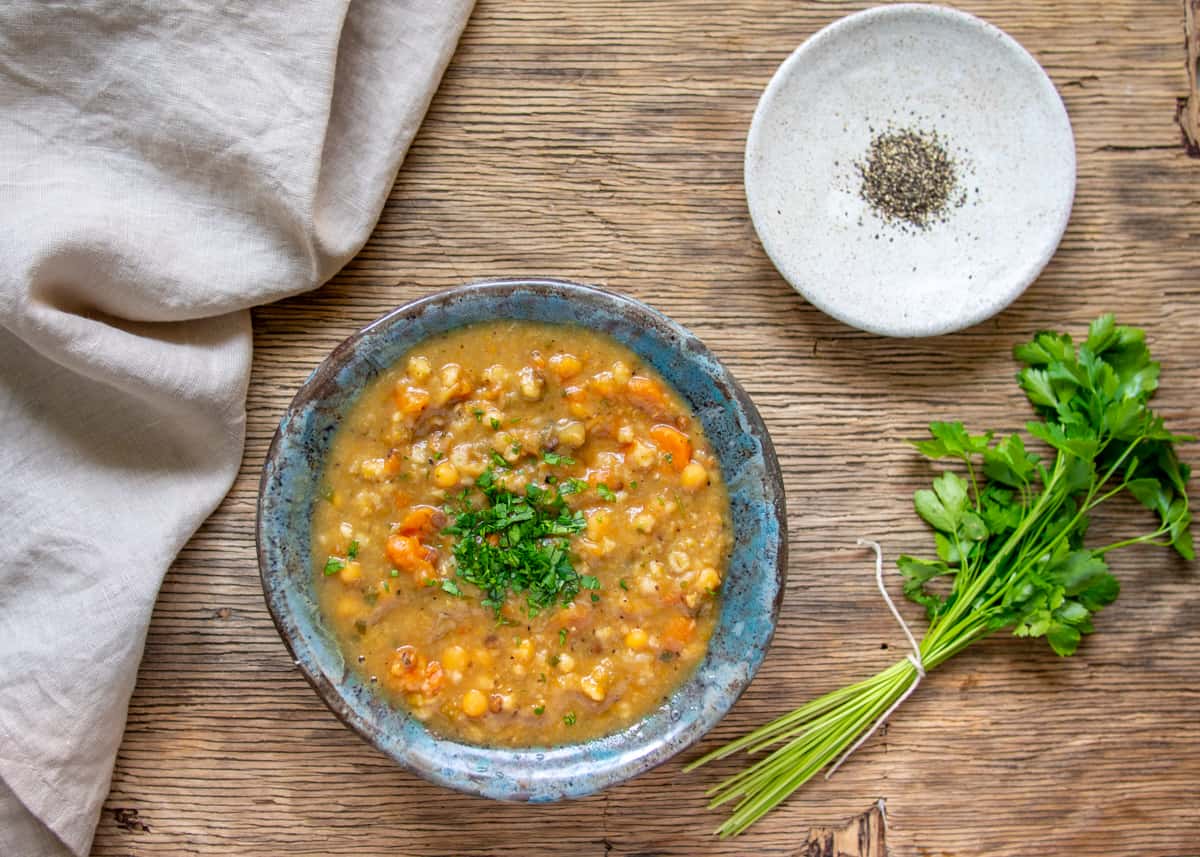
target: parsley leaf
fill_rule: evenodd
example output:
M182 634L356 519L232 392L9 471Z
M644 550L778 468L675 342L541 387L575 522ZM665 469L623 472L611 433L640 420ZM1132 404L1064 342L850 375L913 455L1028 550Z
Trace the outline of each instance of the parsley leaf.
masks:
M500 469L511 469L511 466L506 459L497 452L493 450L490 453L491 460L495 468Z
M558 492L560 496L566 496L579 493L587 489L587 483L580 479L572 478L558 486Z
M544 451L542 458L545 463L552 466L564 465L569 466L575 464L575 459L568 456L563 455L548 451Z
M359 542L356 540L352 540L348 547L347 555L349 559L355 559L358 557L359 547Z
M717 831L724 836L739 834L819 771L843 755L924 674L977 641L1004 629L1019 637L1043 638L1057 655L1069 657L1094 629L1094 615L1117 598L1121 587L1108 564L1109 552L1138 543L1169 547L1185 559L1194 559L1187 465L1179 460L1175 444L1193 439L1171 433L1149 403L1159 385L1160 365L1152 359L1142 330L1118 325L1111 314L1094 320L1082 344L1063 333L1042 332L1012 352L1022 366L1016 378L1037 417L1025 426L1028 436L1044 445L1046 459L1030 451L1021 435L972 434L959 422L932 422L928 439L913 444L922 455L935 460L951 459L951 466L913 496L916 513L931 527L936 558L901 556L896 561L907 597L925 607L930 621L919 645L920 664L903 660L873 677L827 695L693 762L687 770L733 753L780 744L773 753L710 791L714 805L739 798L733 814ZM1122 493L1130 495L1154 516L1142 534L1107 543L1094 538L1089 526L1096 510Z
M615 493L604 483L599 483L597 486L597 492L602 499L608 502L613 502L617 499Z
M333 556L329 556L324 566L324 575L329 576L336 574L346 567L346 563L340 558Z

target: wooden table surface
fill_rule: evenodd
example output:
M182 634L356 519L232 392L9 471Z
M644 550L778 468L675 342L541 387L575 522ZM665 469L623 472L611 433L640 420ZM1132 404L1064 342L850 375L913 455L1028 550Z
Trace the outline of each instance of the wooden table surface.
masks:
M911 510L910 496L931 474L905 444L931 418L962 419L977 427L1019 428L1028 409L1013 381L1009 348L1043 325L1079 330L1103 310L1147 329L1155 354L1167 365L1158 403L1176 429L1200 433L1200 164L1186 153L1177 114L1188 118L1184 9L1198 0L966 0L958 5L1006 29L1039 59L1061 90L1075 128L1079 158L1077 203L1062 247L1042 277L1007 312L966 332L930 340L892 341L851 330L809 306L778 276L755 239L742 192L742 146L757 97L780 60L816 29L868 4L858 2L481 0L371 240L347 269L320 291L255 312L256 347L244 464L233 490L168 573L154 617L94 854L610 855L883 854L881 817L864 819L872 833L809 836L810 828L836 828L878 804L886 810L886 847L897 857L984 855L1194 855L1200 852L1200 743L1193 723L1200 698L1200 571L1156 550L1131 550L1115 559L1125 589L1074 658L1060 660L1042 643L995 636L935 672L889 726L829 781L814 781L741 839L723 842L708 835L721 816L706 810L702 791L732 764L683 775L680 762L834 686L871 674L902 655L903 639L875 593L869 556L853 544L861 534L882 540L889 555L925 549L931 539ZM727 363L755 400L776 442L789 496L791 565L785 603L773 648L750 690L703 745L635 780L589 799L542 807L495 804L438 789L401 770L338 723L293 667L263 605L254 552L254 505L264 452L290 395L334 344L358 327L411 298L479 277L549 274L605 285L648 301L693 330ZM906 603L903 612L920 627L920 610Z

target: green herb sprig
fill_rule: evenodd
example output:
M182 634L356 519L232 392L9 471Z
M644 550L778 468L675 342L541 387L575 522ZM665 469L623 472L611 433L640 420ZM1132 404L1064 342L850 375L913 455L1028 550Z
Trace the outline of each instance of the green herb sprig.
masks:
M1013 352L1024 367L1016 377L1040 419L1027 423L1028 434L1050 446L1054 459L1046 463L1028 450L1020 436L971 435L961 423L931 423L930 438L915 445L926 458L960 462L963 475L947 470L914 496L915 511L933 528L936 558L899 557L905 595L926 607L930 622L918 650L925 671L932 670L978 640L1005 628L1022 637L1044 637L1058 655L1073 655L1083 636L1094 631L1093 614L1115 600L1120 588L1105 559L1115 549L1144 542L1169 547L1186 559L1195 559L1187 487L1189 467L1178 459L1174 444L1194 439L1171 434L1148 404L1158 386L1160 365L1152 360L1142 330L1117 325L1110 314L1093 322L1085 342L1077 346L1066 334L1043 332ZM774 748L768 755L709 790L712 808L736 800L732 815L716 830L721 837L739 834L850 748L918 679L917 665L907 658L873 677L825 695L691 763L687 771L740 751L755 754ZM1146 533L1094 547L1084 545L1091 514L1102 504L1126 492L1153 512L1158 523Z
M493 610L497 616L510 594L524 594L529 612L533 614L552 606L572 601L586 583L574 568L570 557L568 537L585 529L586 520L581 512L571 510L555 490L529 484L523 496L498 485L490 468L479 476L475 484L482 496L481 506L472 505L469 491L462 497L458 508L449 510L455 519L443 532L457 537L453 549L458 578L476 586L484 593L483 605Z

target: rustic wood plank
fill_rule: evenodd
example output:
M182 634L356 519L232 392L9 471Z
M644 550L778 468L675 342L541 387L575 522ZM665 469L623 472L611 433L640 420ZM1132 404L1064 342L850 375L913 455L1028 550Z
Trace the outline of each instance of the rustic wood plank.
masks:
M244 465L230 495L181 555L161 590L95 855L263 854L793 855L811 827L830 827L886 797L891 855L1193 855L1200 840L1200 749L1191 723L1200 697L1200 597L1196 570L1147 549L1117 558L1125 592L1075 658L1060 661L1043 645L996 637L935 672L876 739L829 781L815 781L739 841L714 840L702 793L731 763L683 776L679 760L590 799L545 808L492 804L437 789L400 770L337 723L294 670L264 608L254 563L254 492L267 443L291 394L329 349L353 330L407 299L474 278L506 274L550 274L608 285L650 302L695 331L727 362L759 405L780 452L791 510L791 578L777 638L758 680L696 754L822 692L901 658L903 641L873 591L870 556L853 545L860 534L883 540L888 555L924 549L928 536L910 510L910 493L930 475L904 444L932 417L962 418L977 426L1020 426L1028 411L1011 380L1010 346L1043 325L1079 327L1103 310L1145 327L1166 369L1160 405L1180 430L1200 431L1200 164L1181 147L1175 103L1188 89L1180 0L970 0L957 4L1005 28L1039 57L1063 93L1078 138L1079 184L1075 211L1061 250L1039 281L1007 312L968 331L934 340L885 340L848 329L808 306L776 274L754 238L741 187L742 146L757 97L776 66L806 35L867 3L669 0L628 3L481 0L372 238L359 256L323 290L255 312L256 351Z

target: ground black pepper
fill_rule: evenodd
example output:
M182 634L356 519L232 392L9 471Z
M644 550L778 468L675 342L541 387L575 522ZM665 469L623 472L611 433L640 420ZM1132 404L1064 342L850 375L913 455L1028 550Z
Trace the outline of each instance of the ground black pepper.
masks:
M855 165L861 176L860 195L881 218L890 223L903 222L919 229L927 229L932 223L944 221L951 208L961 206L965 200L965 194L958 189L959 169L940 136L934 131L906 128L878 133L873 136L864 159Z

